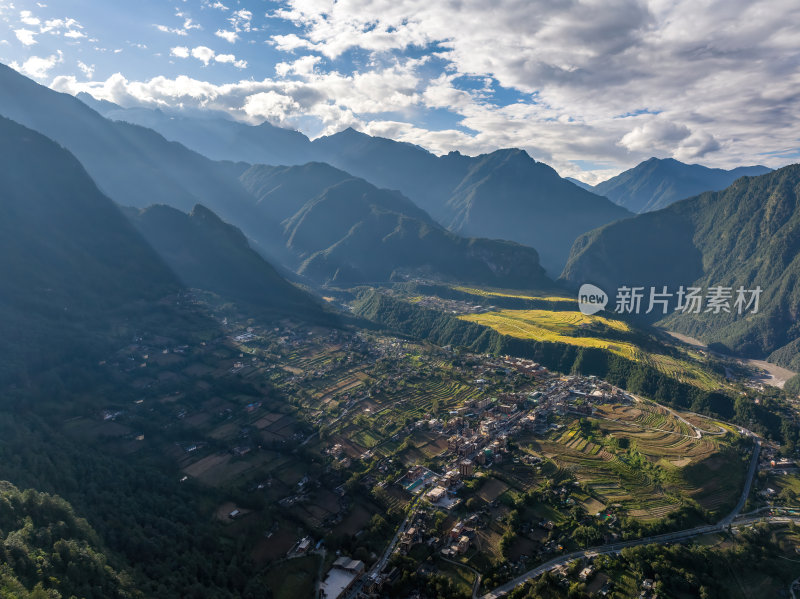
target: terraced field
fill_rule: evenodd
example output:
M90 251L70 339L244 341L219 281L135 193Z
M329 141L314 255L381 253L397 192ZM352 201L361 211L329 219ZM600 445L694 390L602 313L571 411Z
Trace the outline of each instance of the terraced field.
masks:
M727 437L703 435L698 439L694 429L660 406L643 402L632 406L620 405L603 406L591 420L599 430L592 439L585 437L576 421L566 428L551 434L545 439L530 439L527 448L550 459L560 468L570 471L580 481L586 484L596 498L606 505L619 504L632 516L645 520L657 520L679 508L685 500L697 501L704 509L715 510L730 502L739 491L745 467L727 445ZM624 440L629 449L620 449L612 439ZM635 456L643 456L649 465L644 468Z
M644 362L670 377L705 390L718 389L723 382L719 376L702 367L687 354L686 359L643 351L635 343L604 337L603 333L625 334L632 331L629 325L623 321L596 315L588 316L576 311L540 310L501 310L479 314L461 315L460 319L490 327L502 334L522 339L531 339L545 342L562 343L579 347L591 347L605 350L635 361ZM592 335L583 334L591 330Z
M481 393L478 387L461 383L453 380L432 379L424 381L418 385L406 387L397 391L385 392L375 397L374 401L383 408L379 410L383 418L395 416L406 418L420 418L431 411L435 400L439 407L439 411L453 409L473 399L477 398Z
M719 377L689 360L685 360L665 355L648 353L639 351L637 355L637 360L644 361L657 369L664 374L684 383L691 384L705 390L713 390L719 388L721 383Z
M592 336L574 336L580 329L589 327L618 332L630 332L630 327L624 322L596 315L588 316L576 311L522 310L501 310L501 311L464 315L460 319L490 327L502 334L523 339L531 339L548 342L563 343L583 347L593 347L613 352L635 361L640 352L633 343Z
M576 298L562 296L541 294L534 292L528 292L493 290L487 290L461 286L453 286L454 290L482 297L502 297L520 299L525 299L554 302L568 302L577 303Z

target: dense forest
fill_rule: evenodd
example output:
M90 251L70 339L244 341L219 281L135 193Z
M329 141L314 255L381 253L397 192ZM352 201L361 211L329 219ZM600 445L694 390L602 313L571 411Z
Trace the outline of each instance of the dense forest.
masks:
M71 597L90 599L128 599L142 596L133 587L130 577L114 568L105 554L102 542L96 532L82 519L77 517L69 504L61 498L29 489L21 491L9 483L0 481L0 597L12 597L20 599L56 599Z

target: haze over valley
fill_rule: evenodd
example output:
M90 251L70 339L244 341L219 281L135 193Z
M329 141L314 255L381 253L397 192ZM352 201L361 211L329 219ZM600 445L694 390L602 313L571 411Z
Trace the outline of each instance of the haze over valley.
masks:
M797 161L798 8L774 3L494 3L195 1L53 5L0 2L0 596L27 599L278 599L788 597L800 591L796 566L800 535L800 167Z

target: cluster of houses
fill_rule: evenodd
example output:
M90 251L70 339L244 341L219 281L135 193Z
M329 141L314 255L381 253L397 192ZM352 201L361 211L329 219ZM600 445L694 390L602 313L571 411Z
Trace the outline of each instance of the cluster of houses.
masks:
M456 556L465 554L470 547L472 538L475 532L474 528L469 527L464 521L459 521L454 525L449 534L446 546L442 548L441 553L446 556Z
M427 493L427 498L435 504L444 498L448 490L456 489L462 480L473 476L476 466L490 466L510 459L520 461L509 448L509 439L526 430L542 436L552 425L548 425L548 418L551 413L563 415L569 412L590 415L597 405L610 402L630 403L634 400L625 392L593 377L568 376L558 377L550 375L543 390L530 393L506 393L493 398L483 397L452 411L447 422L432 418L418 421L415 426L419 428L428 428L440 434L446 442L447 448L444 456L447 461L445 473L437 476L436 486ZM518 368L537 370L541 366L531 361L513 360ZM407 476L408 480L417 480L412 471Z
M417 305L421 307L458 315L469 314L480 314L496 310L496 307L489 305L485 306L473 303L469 301L452 299L447 299L434 296L426 296L421 298L417 301Z

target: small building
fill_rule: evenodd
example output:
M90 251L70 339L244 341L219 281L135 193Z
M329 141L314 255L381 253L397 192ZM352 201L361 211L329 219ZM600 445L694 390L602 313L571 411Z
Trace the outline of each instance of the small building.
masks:
M436 503L442 499L446 496L446 489L440 486L437 486L432 489L426 494L426 498L432 503Z
M459 472L462 477L471 477L474 472L474 466L471 460L464 460L459 463Z
M351 589L353 585L364 572L365 568L364 563L359 560L354 560L348 557L342 556L334 562L325 579L320 586L320 596L329 599L335 599L344 595Z
M464 535L459 538L457 546L458 553L463 554L469 549L470 543L470 537Z
M305 537L299 541L296 549L296 553L300 554L304 554L308 552L311 547L312 541L310 537Z

